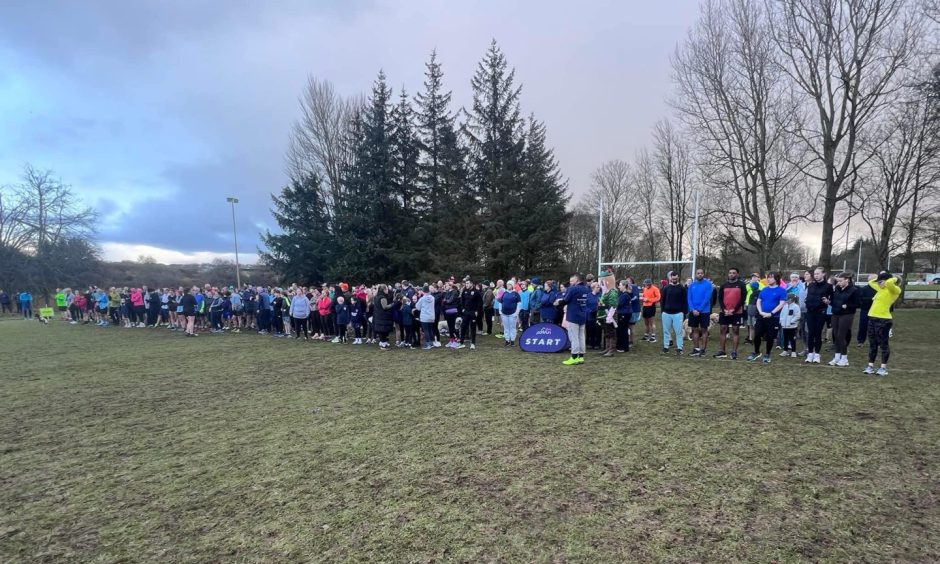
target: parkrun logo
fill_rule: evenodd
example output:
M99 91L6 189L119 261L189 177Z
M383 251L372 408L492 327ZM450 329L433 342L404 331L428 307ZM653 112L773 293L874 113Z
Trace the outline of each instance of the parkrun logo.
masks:
M568 348L568 341L567 332L559 326L549 323L543 323L532 326L523 333L520 339L520 347L524 352L551 353L559 352Z

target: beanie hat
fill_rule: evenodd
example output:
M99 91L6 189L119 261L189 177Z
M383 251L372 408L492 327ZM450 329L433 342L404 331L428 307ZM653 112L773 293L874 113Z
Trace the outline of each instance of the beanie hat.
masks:
M893 276L890 272L886 271L883 271L878 274L877 280L880 281L885 281L893 278Z

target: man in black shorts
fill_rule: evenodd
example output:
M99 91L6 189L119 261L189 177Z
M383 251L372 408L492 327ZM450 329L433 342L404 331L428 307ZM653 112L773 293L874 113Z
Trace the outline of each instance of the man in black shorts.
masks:
M732 331L732 346L731 359L736 360L739 341L739 329L743 323L744 317L744 308L746 297L746 286L739 278L739 270L733 267L729 269L727 281L720 286L718 293L719 321L719 351L712 356L716 358L727 358L726 349L727 332Z

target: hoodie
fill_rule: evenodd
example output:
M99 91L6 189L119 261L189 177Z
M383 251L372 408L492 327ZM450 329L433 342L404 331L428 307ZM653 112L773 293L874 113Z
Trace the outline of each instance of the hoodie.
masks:
M432 323L435 319L435 302L434 295L430 293L426 293L419 299L415 305L415 307L420 313L419 321L423 323Z
M540 318L542 322L553 322L556 317L556 308L554 305L555 300L559 297L554 285L553 284L550 291L546 292L543 289L539 303Z
M311 311L310 302L303 294L299 296L295 296L291 302L290 311L290 316L299 319L305 319L309 317Z

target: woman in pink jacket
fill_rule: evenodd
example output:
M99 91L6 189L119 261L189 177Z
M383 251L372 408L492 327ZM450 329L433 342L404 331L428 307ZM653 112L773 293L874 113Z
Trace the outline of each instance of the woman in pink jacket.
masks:
M132 324L136 318L137 323L137 327L145 327L144 319L146 312L143 295L140 288L133 288L130 295L130 299L132 307L133 316L131 320Z

